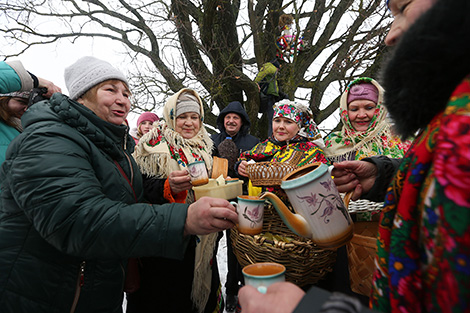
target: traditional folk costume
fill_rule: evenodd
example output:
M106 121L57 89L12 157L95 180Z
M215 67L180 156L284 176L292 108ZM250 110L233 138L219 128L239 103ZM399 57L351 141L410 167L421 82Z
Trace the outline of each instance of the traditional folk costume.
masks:
M204 113L202 102L196 92L190 89L183 89L168 99L163 111L163 118L156 127L142 137L133 155L143 174L146 193L150 198L154 192L160 192L160 200L170 202L183 202L190 203L194 202L194 194L192 190L173 195L169 184L168 177L171 172L187 169L187 164L197 161L204 161L210 174L212 167L212 158L211 154L213 143L208 133L203 125ZM215 250L218 233L195 237L196 245L193 262L186 262L186 264L194 263L193 275L183 279L192 281L191 294L179 293L178 286L181 282L174 285L175 301L180 297L182 304L185 300L184 297L189 295L196 310L193 312L223 312L223 302L218 273ZM201 121L201 127L196 136L190 139L183 138L179 133L175 131L177 114L181 114L181 106L186 106L185 97L188 102L191 98L199 103L199 107L197 111L200 115ZM158 294L154 294L145 299L157 303ZM171 288L168 281L161 281L162 287L166 289ZM161 280L161 277L154 277L155 280ZM168 299L160 299L164 301L171 301ZM159 265L157 260L155 265Z
M340 115L343 126L341 131L332 133L325 140L326 147L324 151L328 159L332 162L338 162L348 160L360 160L366 157L377 155L384 155L395 158L401 158L411 143L408 141L403 141L397 136L392 133L390 124L387 120L387 111L383 104L383 98L384 90L376 81L370 78L363 77L357 79L350 83L341 97L340 102ZM351 99L350 92L352 88L354 93L354 87L361 84L372 84L377 88L378 93L376 110L368 128L366 131L356 131L351 124L348 113L348 99Z
M377 264L371 301L374 307L383 312L469 312L470 308L470 106L469 18L470 8L467 0L438 1L401 39L394 56L385 71L386 105L396 122L398 130L403 137L419 133L401 163L393 181L387 192L379 230Z
M240 161L246 161L253 160L257 162L267 161L272 162L288 163L298 167L315 162L329 163L328 162L323 152L324 143L320 133L313 119L313 115L310 110L304 106L289 100L280 100L274 107L274 112L273 119L280 117L284 117L293 120L299 126L300 130L294 137L289 140L280 142L273 135L268 139L260 143L250 150L242 153L240 156ZM285 193L278 187L267 187L266 190L274 192L287 200Z

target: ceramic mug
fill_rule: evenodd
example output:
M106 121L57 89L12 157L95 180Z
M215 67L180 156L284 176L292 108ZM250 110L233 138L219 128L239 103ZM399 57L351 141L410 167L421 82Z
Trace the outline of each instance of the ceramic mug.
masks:
M232 201L231 204L234 205L238 214L238 231L241 233L251 235L259 234L262 230L263 224L263 218L264 206L265 200L261 199L256 196L241 195L237 197L238 203Z
M285 281L285 273L286 269L284 265L278 263L270 262L265 262L263 263L256 263L245 266L242 270L243 276L244 274L245 284L257 288L260 293L266 293L268 286L274 283L281 282Z
M208 175L205 163L204 161L196 161L187 165L188 171L191 178L191 184L194 186L198 186L207 184L209 181Z

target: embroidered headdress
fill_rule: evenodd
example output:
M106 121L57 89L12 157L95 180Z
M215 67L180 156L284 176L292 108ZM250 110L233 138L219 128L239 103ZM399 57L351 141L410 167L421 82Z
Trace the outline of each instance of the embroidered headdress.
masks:
M308 107L294 101L285 99L280 101L275 104L274 109L273 119L277 117L282 117L290 119L296 123L300 129L297 135L305 138L315 143L322 148L324 147L324 143L320 133L315 122L314 121L313 114Z

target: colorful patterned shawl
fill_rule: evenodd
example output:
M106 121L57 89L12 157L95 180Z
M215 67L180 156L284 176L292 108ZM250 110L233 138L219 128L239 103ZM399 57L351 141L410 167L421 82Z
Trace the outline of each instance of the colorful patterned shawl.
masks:
M470 80L468 76L455 90L445 111L434 118L428 126L416 139L404 159L388 191L380 223L376 263L377 267L374 277L371 305L382 312L470 312Z
M365 77L357 79L350 83L341 97L340 102L340 115L343 126L341 131L332 133L328 135L325 141L326 147L324 151L330 161L334 162L338 162L346 160L358 160L375 155L386 155L395 158L401 158L410 145L410 141L402 142L399 137L393 135L389 124L386 119L387 111L383 104L383 96L384 90L375 80ZM347 98L351 86L364 82L368 82L376 86L379 92L377 107L371 122L367 130L362 132L357 132L352 126L348 114Z

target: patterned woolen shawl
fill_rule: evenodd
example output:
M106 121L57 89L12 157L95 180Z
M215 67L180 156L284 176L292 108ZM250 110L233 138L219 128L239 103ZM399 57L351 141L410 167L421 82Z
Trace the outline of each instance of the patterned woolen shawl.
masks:
M387 193L379 228L378 249L371 301L373 308L381 312L419 313L432 312L470 312L470 58L470 2L466 0L439 0L417 20L401 38L392 57L386 66L383 77L386 90L386 103L396 120L397 127L402 137L420 131L403 160Z
M386 119L387 111L383 104L383 98L384 90L376 81L370 78L363 77L357 79L350 83L341 97L340 102L340 115L343 126L341 131L330 134L325 141L326 147L324 151L330 161L337 162L348 160L358 160L375 155L386 155L395 158L401 158L409 146L411 142L402 142L399 137L393 134L389 124ZM347 99L351 86L360 83L371 83L379 90L377 107L367 131L357 131L353 128L349 119Z

